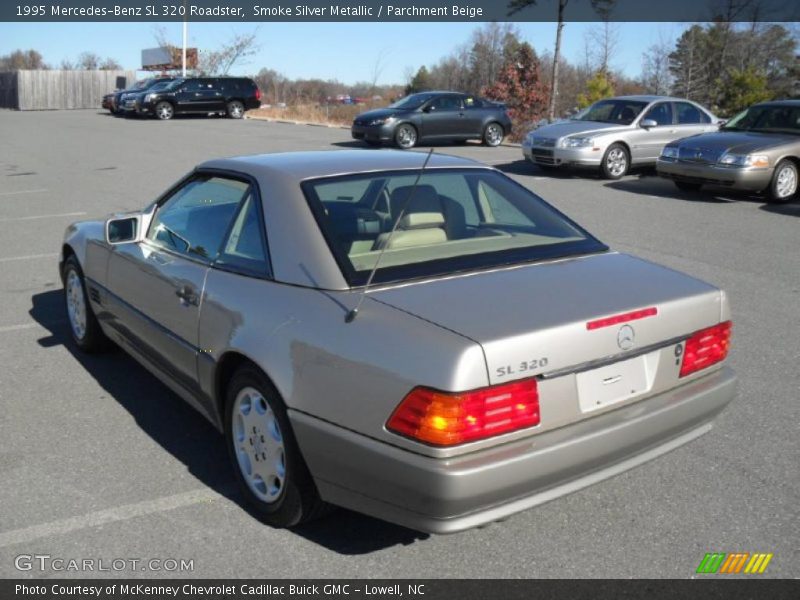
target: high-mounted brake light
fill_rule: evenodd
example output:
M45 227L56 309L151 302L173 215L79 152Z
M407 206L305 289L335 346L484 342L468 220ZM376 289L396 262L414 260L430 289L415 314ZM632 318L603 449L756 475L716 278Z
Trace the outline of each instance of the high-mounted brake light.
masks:
M431 445L450 446L486 438L540 424L540 418L537 383L534 378L460 393L447 393L424 387L415 388L403 399L386 424L388 430Z
M656 307L651 307L591 321L586 323L587 330L593 330L606 327L641 319L648 317L657 315L658 312Z
M729 320L712 327L698 331L688 338L685 344L683 358L680 370L680 377L683 377L722 361L726 358L729 348L732 324Z

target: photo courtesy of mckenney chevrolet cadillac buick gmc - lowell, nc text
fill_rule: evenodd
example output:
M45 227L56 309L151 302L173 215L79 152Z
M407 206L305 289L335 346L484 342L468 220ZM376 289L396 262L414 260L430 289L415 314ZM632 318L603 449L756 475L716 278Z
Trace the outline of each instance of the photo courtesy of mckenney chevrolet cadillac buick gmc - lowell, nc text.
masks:
M734 398L735 376L725 365L732 330L727 294L710 284L610 248L535 194L497 170L471 160L443 155L385 150L344 150L261 155L206 161L140 211L71 225L65 233L60 260L69 328L75 344L87 352L119 345L222 430L242 492L266 524L289 527L319 515L327 505L338 505L422 531L448 533L491 522L614 475L678 447L709 431L716 416Z

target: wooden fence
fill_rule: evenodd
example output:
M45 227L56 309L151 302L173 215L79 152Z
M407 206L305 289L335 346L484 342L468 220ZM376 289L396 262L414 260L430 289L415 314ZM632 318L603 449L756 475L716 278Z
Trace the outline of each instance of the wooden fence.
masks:
M135 71L104 71L98 70L88 71L66 70L22 70L8 73L0 73L0 107L26 110L81 109L99 108L103 95L131 84L135 81Z

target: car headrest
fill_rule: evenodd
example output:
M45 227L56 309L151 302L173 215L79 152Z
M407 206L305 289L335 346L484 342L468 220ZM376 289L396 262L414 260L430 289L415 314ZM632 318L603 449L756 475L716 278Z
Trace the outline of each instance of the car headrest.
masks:
M401 219L398 225L398 229L405 230L426 229L431 228L442 227L445 223L445 219L443 214L439 212L415 212L405 214Z
M442 213L442 203L434 187L430 185L418 185L415 190L413 186L402 186L393 190L391 194L391 211L395 219L405 207L404 214L419 213ZM413 189L414 191L408 206L405 206Z

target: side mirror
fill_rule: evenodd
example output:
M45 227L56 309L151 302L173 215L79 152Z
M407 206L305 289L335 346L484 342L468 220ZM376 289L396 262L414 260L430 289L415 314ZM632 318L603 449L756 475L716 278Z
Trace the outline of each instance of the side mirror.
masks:
M653 128L658 126L658 122L652 119L645 119L640 122L640 127L647 129Z
M141 229L141 217L137 215L118 218L111 218L106 222L105 233L106 242L113 245L138 241L139 233Z

